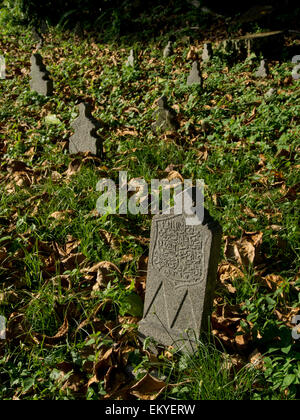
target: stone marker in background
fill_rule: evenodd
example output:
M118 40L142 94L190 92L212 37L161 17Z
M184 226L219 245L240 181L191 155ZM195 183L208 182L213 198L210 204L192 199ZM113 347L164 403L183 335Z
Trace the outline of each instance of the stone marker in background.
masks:
M0 58L0 80L5 80L6 78L6 62L5 57L1 55Z
M92 109L90 105L86 103L82 103L78 105L79 115L77 119L70 125L75 131L74 135L70 137L69 142L69 150L70 154L76 154L80 152L89 152L92 154L100 157L102 154L102 139L97 135L97 131L100 127L100 124L92 117L91 113Z
M260 65L256 72L255 71L255 76L258 78L266 78L268 75L268 68L265 60L261 60Z
M271 88L265 93L264 97L266 102L268 102L273 99L276 95L276 90L275 88Z
M202 82L203 82L201 73L200 68L199 62L195 61L194 60L192 67L192 68L187 79L187 85L189 86L195 84L202 86Z
M169 41L163 52L163 57L165 58L169 57L173 54L173 50L172 41Z
M31 58L31 67L30 78L31 76L30 84L31 90L36 92L41 95L48 96L52 95L53 91L53 81L49 78L49 74L43 62L42 58L40 54L34 53Z
M203 49L202 56L202 60L203 62L207 62L211 60L213 56L212 44L210 43L205 43Z
M159 134L166 131L173 131L179 129L179 124L177 120L176 112L168 106L167 99L164 95L158 99L158 108L153 115L156 120L152 125L152 130L155 134Z
M139 324L139 333L141 338L152 337L156 342L165 346L170 346L189 352L196 348L195 340L199 339L202 332L207 332L212 308L221 241L221 227L205 210L203 223L196 225L186 225L186 214L178 215L160 215L154 216L152 222L150 248L143 319Z
M135 60L134 57L134 52L132 48L130 51L130 53L129 57L128 57L126 62L126 66L129 66L134 67Z

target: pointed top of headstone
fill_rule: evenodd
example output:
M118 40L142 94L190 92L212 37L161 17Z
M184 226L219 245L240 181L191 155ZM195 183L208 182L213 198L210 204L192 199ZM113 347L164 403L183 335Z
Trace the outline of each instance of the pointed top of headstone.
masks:
M71 126L75 131L74 135L70 137L69 144L69 150L70 154L76 154L80 152L89 152L94 155L101 156L102 152L102 139L97 135L97 131L100 127L100 125L96 119L95 120L91 113L92 111L92 106L87 103L81 103L76 107L79 111L79 115L73 122Z
M163 53L163 57L165 58L170 57L173 53L173 46L172 41L168 41L167 45L164 50Z
M259 78L266 78L268 75L268 67L266 61L267 60L262 59L260 63L260 65L256 72L255 71L255 76Z
M165 95L164 95L157 100L157 105L158 103L159 108L168 108L168 104L167 99Z
M45 96L51 96L53 92L53 83L49 76L49 74L43 62L42 56L38 53L34 53L31 57L31 67L30 78L31 76L30 84L31 90Z
M194 61L192 67L192 68L187 79L187 85L189 86L195 84L202 85L202 81L203 83L200 67L200 65L198 61Z
M178 130L179 126L176 113L168 104L167 99L165 95L164 95L157 100L158 108L153 115L156 121L152 125L152 131L156 134L166 131L170 130L171 131Z
M203 62L207 62L211 60L213 56L212 44L210 43L205 43L203 49L202 56L202 60Z
M126 62L126 66L129 66L134 67L135 60L134 55L134 51L132 48L130 51L130 55L128 57Z

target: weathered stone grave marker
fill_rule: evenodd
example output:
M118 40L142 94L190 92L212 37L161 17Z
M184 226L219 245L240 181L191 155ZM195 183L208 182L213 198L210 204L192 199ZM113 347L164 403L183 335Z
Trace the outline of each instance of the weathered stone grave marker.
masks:
M0 80L5 80L6 78L6 61L4 56L0 55Z
M173 46L172 41L168 41L167 45L164 50L163 53L163 57L166 58L171 56L171 54L172 56L174 52L173 50Z
M51 96L53 92L53 83L49 76L49 74L43 62L42 58L40 54L34 53L31 58L31 67L30 78L31 76L30 84L31 90L45 96Z
M207 62L211 60L213 56L212 44L210 43L205 43L203 49L202 56L202 60L203 62Z
M139 324L139 333L142 340L148 337L154 338L157 343L166 346L172 346L178 349L188 352L195 350L196 346L195 340L199 339L202 332L207 332L209 318L212 308L221 240L221 227L205 210L203 223L195 225L188 225L186 214L176 215L160 215L154 216L152 222L150 248L143 319Z
M271 88L265 93L264 97L266 102L268 102L272 100L276 95L276 90L275 88Z
M192 65L192 68L187 79L187 85L189 86L195 84L197 84L201 86L203 81L202 78L199 62L198 61L194 61Z
M135 61L133 48L132 50L131 48L130 53L129 57L128 57L126 62L126 66L129 66L134 67Z
M102 140L97 134L97 130L101 127L97 120L94 119L91 114L92 109L90 105L86 103L82 103L78 105L79 115L77 119L70 125L75 131L74 135L70 137L69 142L69 154L76 154L80 152L91 152L92 154L100 157L102 154Z
M261 59L260 65L256 72L255 73L255 77L260 78L266 78L268 75L268 69L266 61L263 59L262 61Z
M168 106L167 99L164 95L158 99L158 108L153 115L156 120L151 126L153 133L158 134L169 130L171 131L179 129L179 124L177 120L176 112Z

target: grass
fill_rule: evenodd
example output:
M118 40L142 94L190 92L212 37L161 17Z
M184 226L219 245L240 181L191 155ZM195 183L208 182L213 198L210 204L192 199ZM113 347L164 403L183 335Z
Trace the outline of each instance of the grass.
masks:
M291 337L291 318L299 308L299 186L299 81L291 79L292 63L271 62L271 76L266 80L256 80L252 74L259 61L256 56L230 67L220 53L203 69L204 89L186 87L186 78L192 63L186 59L190 47L179 40L176 45L176 56L163 60L161 46L155 41L132 45L111 43L103 44L89 34L81 41L70 33L52 29L41 52L55 84L55 94L50 98L43 98L29 90L29 60L33 46L29 30L17 28L14 33L0 29L0 44L6 56L8 78L0 83L0 180L2 192L0 203L0 314L8 319L9 340L0 343L0 398L5 399L96 399L128 396L128 386L141 380L147 371L171 385L160 395L178 399L299 399L300 368L299 342ZM128 170L128 179L142 176L146 181L167 176L166 168L170 165L185 178L205 180L205 205L223 227L224 237L218 280L212 325L216 341L200 344L198 353L192 357L176 355L169 349L155 357L137 343L136 332L144 297L145 265L149 243L151 216L137 215L100 217L94 214L97 200L96 184L102 178L118 179L119 170ZM67 141L71 134L70 123L76 116L76 102L78 98L91 100L95 108L94 116L103 124L99 132L104 139L105 157L101 160L81 155L76 162L67 152ZM150 130L154 101L164 93L180 115L179 133L155 137ZM228 253L228 244L250 246L249 232L262 233L261 244L254 246L255 258L246 264L241 264ZM123 65L131 47L139 54L136 67L132 69ZM251 361L254 350L263 356L263 368L255 369ZM269 103L264 100L264 95L273 86L278 91ZM54 113L59 120L59 124L46 124L45 117ZM100 262L106 262L106 266L94 267ZM73 175L68 174L68 168L74 169ZM97 380L87 385L95 375ZM204 120L208 129L202 130Z

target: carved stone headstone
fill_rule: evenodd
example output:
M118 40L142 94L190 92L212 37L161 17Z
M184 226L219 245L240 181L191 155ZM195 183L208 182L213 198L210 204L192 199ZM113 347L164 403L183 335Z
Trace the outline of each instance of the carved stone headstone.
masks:
M179 124L177 120L176 112L168 106L167 99L164 95L158 101L158 108L153 115L156 121L152 125L152 130L156 135L169 130L172 131L179 129Z
M172 41L169 41L163 52L163 57L165 58L169 57L173 54L173 50Z
M268 68L265 60L261 60L260 65L256 72L255 71L255 76L258 78L266 78L268 75Z
M213 301L219 255L221 243L221 227L205 210L203 223L196 225L188 225L186 215L158 215L153 217L151 232L150 250L147 275L146 290L143 319L139 324L139 334L142 340L148 337L154 338L156 342L165 346L172 346L183 351L190 352L196 348L195 340L199 339L202 332L207 332Z
M134 56L134 52L132 48L130 51L130 53L129 57L128 57L126 62L126 66L129 66L134 67L135 61Z
M201 86L203 81L202 78L199 62L195 61L194 60L192 67L192 68L187 79L187 85L189 86L195 84L197 84Z
M100 157L102 154L102 140L97 134L97 130L101 127L97 120L94 119L91 114L92 109L90 105L86 103L82 103L78 105L79 115L77 119L70 125L75 131L74 135L70 137L69 142L69 154L76 154L80 152L89 152L92 154Z
M45 96L51 96L53 92L53 83L49 76L49 74L43 62L42 58L40 54L34 53L31 58L31 67L30 78L31 76L30 84L31 90Z
M212 44L210 43L205 43L203 49L202 56L202 60L203 62L207 62L211 60L213 56Z

